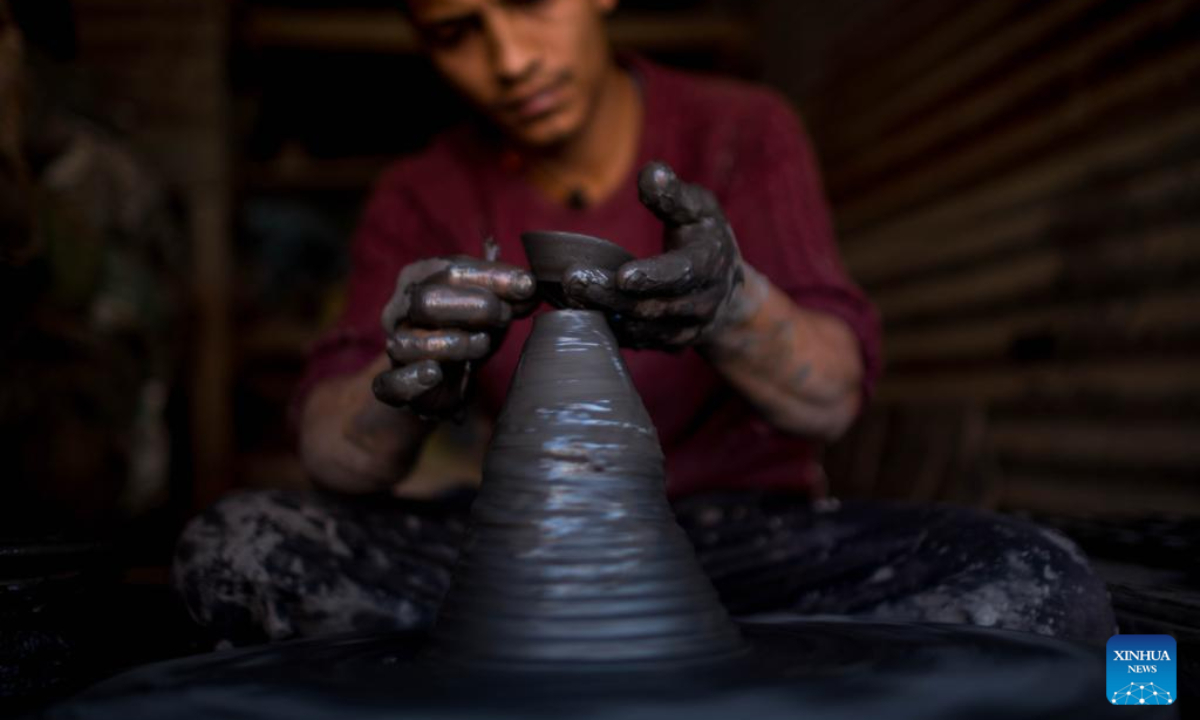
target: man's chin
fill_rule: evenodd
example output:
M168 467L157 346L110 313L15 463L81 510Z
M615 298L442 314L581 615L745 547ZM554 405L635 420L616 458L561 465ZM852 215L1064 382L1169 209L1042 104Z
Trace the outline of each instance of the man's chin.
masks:
M564 117L550 116L515 126L510 126L507 133L511 139L523 147L533 150L551 150L568 143L580 132L580 123L567 122Z

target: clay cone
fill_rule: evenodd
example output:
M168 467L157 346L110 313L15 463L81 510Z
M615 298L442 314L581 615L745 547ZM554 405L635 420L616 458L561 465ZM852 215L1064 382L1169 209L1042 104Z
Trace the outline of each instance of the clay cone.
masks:
M666 668L725 661L742 653L742 640L696 560L690 541L675 522L664 493L663 455L653 425L634 388L609 326L598 312L562 310L537 316L486 457L482 489L472 509L472 524L455 578L434 630L431 649L435 657L470 666L517 670L531 666L559 669L610 667Z

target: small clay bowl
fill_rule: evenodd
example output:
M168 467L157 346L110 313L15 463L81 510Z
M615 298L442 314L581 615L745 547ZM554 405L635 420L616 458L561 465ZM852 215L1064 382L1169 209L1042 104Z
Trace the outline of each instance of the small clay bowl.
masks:
M563 276L568 269L576 266L614 271L636 257L623 248L605 239L576 233L552 231L534 231L521 234L522 241L531 270L538 282L539 294L544 300L557 307L566 307L561 284Z

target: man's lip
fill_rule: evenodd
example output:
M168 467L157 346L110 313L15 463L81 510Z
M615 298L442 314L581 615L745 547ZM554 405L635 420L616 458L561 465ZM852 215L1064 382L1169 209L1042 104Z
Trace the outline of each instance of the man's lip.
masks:
M567 83L565 78L561 78L543 87L536 91L510 101L502 102L501 107L505 112L524 118L529 118L544 114L554 109L561 101L561 92Z

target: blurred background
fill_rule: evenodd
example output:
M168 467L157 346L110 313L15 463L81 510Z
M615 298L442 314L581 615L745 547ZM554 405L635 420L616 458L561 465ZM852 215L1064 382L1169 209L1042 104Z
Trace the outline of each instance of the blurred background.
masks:
M884 317L886 370L874 403L844 440L828 450L826 469L836 496L950 501L1030 515L1070 533L1103 564L1127 628L1194 634L1200 618L1194 582L1200 498L1200 2L1185 0L845 0L626 0L611 22L615 42L666 63L769 83L795 102L819 152L846 265ZM341 310L350 234L372 181L392 157L417 149L462 112L417 54L413 33L390 0L9 0L0 63L0 103L25 103L24 123L3 116L5 238L7 264L40 268L36 284L5 266L0 351L0 535L8 576L35 577L7 607L29 607L29 593L47 593L46 577L105 579L48 658L99 642L122 649L75 663L91 676L193 648L188 625L170 599L167 570L174 537L189 516L232 488L304 486L284 420L309 345ZM417 475L477 474L482 429L470 423L436 438Z

